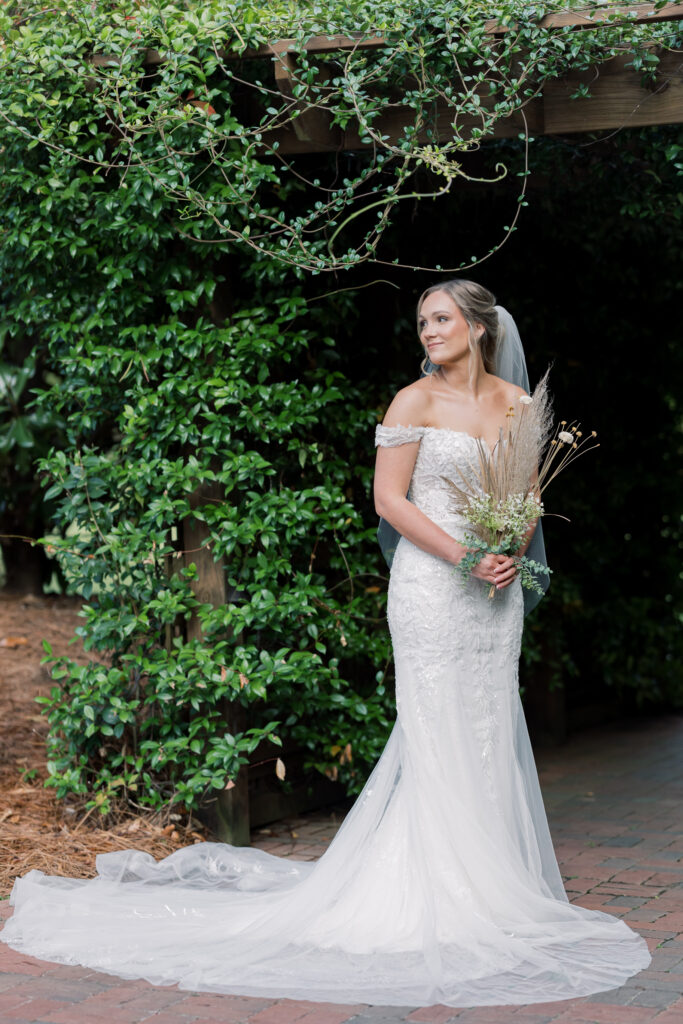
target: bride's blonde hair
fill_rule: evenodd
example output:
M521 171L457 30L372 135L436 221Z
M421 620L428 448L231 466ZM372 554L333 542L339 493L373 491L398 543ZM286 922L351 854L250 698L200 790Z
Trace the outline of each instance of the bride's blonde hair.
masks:
M499 323L495 297L489 290L475 282L465 279L455 278L443 283L433 285L425 290L418 301L417 310L417 324L419 336L419 322L421 308L426 298L431 294L438 291L446 292L461 312L469 327L469 343L471 355L470 365L472 374L479 352L486 372L494 373L499 331ZM484 333L477 339L475 327L476 323L484 327ZM429 361L427 355L420 366L424 373Z

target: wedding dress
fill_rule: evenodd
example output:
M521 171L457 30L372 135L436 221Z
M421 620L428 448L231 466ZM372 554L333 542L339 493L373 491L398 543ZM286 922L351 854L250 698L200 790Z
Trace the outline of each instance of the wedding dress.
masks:
M193 845L157 862L142 852L108 853L97 858L98 878L85 881L31 873L17 881L13 894L15 910L1 937L11 946L33 956L193 990L350 1003L463 1006L557 1001L615 987L651 962L645 942L620 919L568 903L555 860L518 693L517 669L522 625L522 595L519 581L488 599L488 586L474 577L464 584L452 566L401 538L392 564L388 612L396 665L397 720L382 757L329 849L316 864L278 858L260 851L212 843ZM451 535L462 540L466 524L450 508L444 476L471 472L475 446L469 434L438 428L377 428L377 444L420 443L411 486L411 500Z

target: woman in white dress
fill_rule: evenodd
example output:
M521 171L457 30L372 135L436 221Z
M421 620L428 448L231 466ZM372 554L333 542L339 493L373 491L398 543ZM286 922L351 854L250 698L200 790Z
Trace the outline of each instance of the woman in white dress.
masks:
M523 391L492 374L500 328L492 294L470 282L449 282L426 292L419 305L419 333L434 372L398 393L377 433L376 501L378 510L402 535L392 564L388 612L396 666L397 720L382 757L330 848L316 864L282 859L258 851L208 843L183 849L159 863L135 850L98 857L98 878L86 881L46 876L36 871L17 881L13 895L15 910L1 937L30 955L189 989L350 1003L471 1006L559 1000L616 987L651 961L644 941L620 919L568 903L552 847L518 693L517 674L524 600L511 558L487 555L464 585L454 568L464 553L465 522L451 510L445 477L468 470L477 436L494 447L508 407Z

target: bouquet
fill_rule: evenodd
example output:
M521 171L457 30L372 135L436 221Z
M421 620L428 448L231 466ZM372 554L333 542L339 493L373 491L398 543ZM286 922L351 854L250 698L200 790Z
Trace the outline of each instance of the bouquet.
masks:
M580 455L597 446L595 430L584 436L579 423L563 421L554 428L546 372L532 395L522 395L506 414L507 428L501 428L497 444L492 451L484 439L476 439L477 457L466 476L457 466L459 482L444 478L453 493L453 508L467 517L472 530L464 536L468 551L457 567L464 580L488 552L514 557L522 586L543 593L537 576L551 572L548 567L517 553L537 522L545 513L542 494L552 480ZM491 599L496 592L493 584L488 592Z

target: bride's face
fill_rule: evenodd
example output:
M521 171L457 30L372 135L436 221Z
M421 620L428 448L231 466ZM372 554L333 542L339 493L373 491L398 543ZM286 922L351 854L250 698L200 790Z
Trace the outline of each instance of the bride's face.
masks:
M469 358L469 326L461 311L447 292L439 290L429 294L420 308L418 323L420 339L431 362L440 366Z

